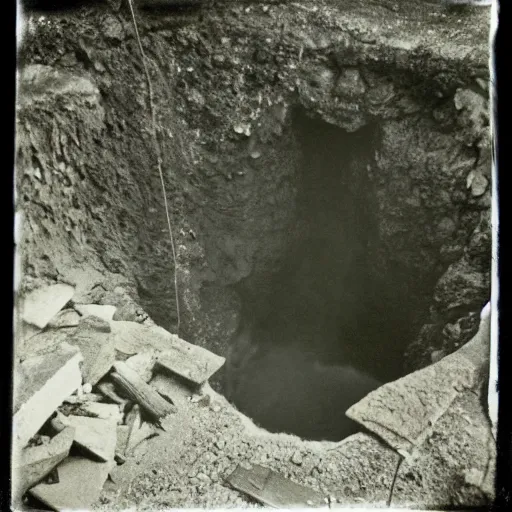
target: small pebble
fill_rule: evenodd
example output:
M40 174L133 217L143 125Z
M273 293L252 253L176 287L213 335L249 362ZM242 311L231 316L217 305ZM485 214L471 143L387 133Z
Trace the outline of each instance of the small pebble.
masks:
M87 394L92 392L92 385L91 383L87 383L83 385L82 388L83 393Z
M215 441L214 445L219 449L222 450L225 446L225 441L221 439L222 440Z
M291 459L292 462L297 465L301 465L303 461L302 457L299 451L295 451Z

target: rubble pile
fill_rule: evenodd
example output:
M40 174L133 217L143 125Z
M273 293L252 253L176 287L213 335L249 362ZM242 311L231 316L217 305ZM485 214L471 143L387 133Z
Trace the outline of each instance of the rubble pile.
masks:
M18 506L36 501L56 510L88 508L98 500L104 484L114 467L124 463L134 448L147 439L158 435L164 429L160 420L173 413L183 400L197 400L205 383L224 363L224 358L189 343L155 325L113 319L117 308L111 305L77 304L73 302L74 288L65 284L56 284L34 291L24 298L20 313L14 383L13 434L13 505Z

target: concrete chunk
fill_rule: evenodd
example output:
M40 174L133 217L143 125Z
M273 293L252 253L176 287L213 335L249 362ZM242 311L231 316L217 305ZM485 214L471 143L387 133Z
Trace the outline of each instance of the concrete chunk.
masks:
M26 296L23 302L22 309L22 316L24 321L28 323L36 326L42 329L47 326L48 322L66 305L73 296L74 292L74 287L66 284L56 284L35 290Z
M96 323L96 317L91 316L82 320L73 335L69 338L69 342L79 347L84 359L84 366L83 370L84 378L84 382L94 385L109 371L115 361L115 352L109 332L103 330L104 327L110 329L108 323L98 318Z
M74 427L75 431L74 443L96 459L107 462L114 459L116 443L116 421L109 419L104 419L70 415L66 416L58 414L57 418L52 421L52 426L58 430L61 428L60 423L65 426Z
M63 460L68 456L74 438L75 430L69 426L52 438L49 443L38 446L29 447L21 450L21 453L13 455L13 503L17 503L28 489L39 482L47 475Z
M74 347L63 343L51 353L30 357L20 364L14 378L14 392L13 445L21 448L25 446L31 438L65 399L78 389L82 382L82 377L79 364L83 359L81 353Z
M489 331L489 318L483 318L479 330L472 340L456 352L445 357L433 365L408 375L396 381L382 386L348 409L347 416L361 424L382 438L397 450L411 451L415 447L420 445L430 434L433 425L447 410L455 399L466 389L477 389L488 371Z
M31 495L55 511L74 510L87 510L98 501L104 484L113 466L111 462L97 462L81 457L69 457L58 466L59 483L53 484L40 484L28 491Z

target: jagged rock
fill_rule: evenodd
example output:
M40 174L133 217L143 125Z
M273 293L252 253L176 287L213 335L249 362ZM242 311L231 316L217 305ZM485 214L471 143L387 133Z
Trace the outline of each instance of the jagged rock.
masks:
M106 321L94 316L89 316L82 319L78 327L69 340L70 343L79 347L84 357L84 365L83 370L84 382L94 385L109 371L115 361L115 350L111 336L109 334L110 326Z
M41 329L45 328L50 321L72 298L75 290L73 286L65 284L56 284L35 290L25 297L21 306L22 312L22 316L24 321Z
M366 91L366 87L359 71L357 68L345 68L340 74L335 89L335 93L350 98L356 98L362 96Z
M32 496L51 508L59 512L67 510L87 510L99 499L103 486L115 462L99 462L81 457L68 457L58 466L59 482L52 484L43 483L36 486L29 491Z
M75 430L71 427L67 427L51 439L48 443L23 449L20 453L13 456L13 468L12 472L13 478L13 503L18 503L22 495L31 487L39 482L48 474L63 460L68 456L74 438Z
M25 447L29 440L41 427L62 402L69 396L78 389L82 381L80 365L83 359L79 349L63 343L53 351L47 354L30 357L20 364L14 376L13 435L13 445L19 448Z
M75 429L74 443L88 454L92 456L95 460L100 460L105 462L112 461L114 458L116 443L116 420L95 418L90 417L58 414L56 418L52 420L52 425L57 431L62 428L70 426Z
M346 414L386 441L394 449L409 453L416 447L422 444L430 434L432 425L446 412L456 398L465 390L478 390L488 370L488 347L490 342L489 317L481 320L479 331L472 340L458 351L423 369L408 375L398 380L382 386L348 409Z
M473 268L470 262L467 258L463 257L449 267L437 283L434 294L434 299L439 310L447 310L455 308L463 307L467 309L482 307L485 298L489 296L490 290L490 277L488 272L483 272L477 269Z

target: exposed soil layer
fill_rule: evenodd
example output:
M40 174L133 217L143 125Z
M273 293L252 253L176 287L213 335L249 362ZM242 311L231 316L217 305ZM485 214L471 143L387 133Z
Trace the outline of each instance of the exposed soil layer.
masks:
M228 357L224 374L211 384L242 408L256 398L242 392L249 375L277 375L283 357L308 359L306 371L318 376L316 363L347 364L382 381L390 381L454 351L476 333L479 311L489 298L491 249L489 120L487 112L488 82L488 10L447 11L428 2L410 2L406 8L391 2L307 2L220 2L187 10L137 9L137 20L154 93L149 104L145 72L129 11L115 1L68 10L31 13L20 56L20 98L18 112L17 208L23 212L23 292L44 282L65 281L78 286L84 302L118 305L118 320L137 320L146 311L154 321L172 332L177 332L175 274L178 282L180 337ZM177 254L173 262L151 121L151 107L156 112L157 136ZM294 387L293 377L277 394Z

